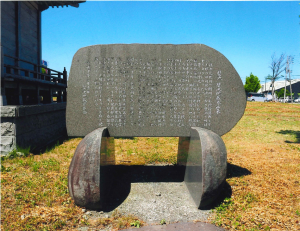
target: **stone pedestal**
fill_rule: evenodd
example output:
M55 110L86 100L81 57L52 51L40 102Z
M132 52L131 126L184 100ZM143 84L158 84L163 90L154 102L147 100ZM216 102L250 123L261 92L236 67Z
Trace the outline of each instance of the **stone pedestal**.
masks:
M111 170L110 166L114 164L114 142L113 138L109 136L107 128L99 128L87 135L79 144L76 150L69 168L68 181L68 186L70 195L74 200L77 205L90 209L103 209L106 197L108 196L110 186L113 181L113 173Z
M226 148L220 136L231 130L243 115L246 105L246 96L243 84L235 69L226 57L214 49L202 44L185 44L181 45L163 44L111 44L85 47L78 50L73 58L68 84L68 104L66 116L68 135L72 137L85 137L76 150L69 172L69 189L76 204L89 208L96 209L103 207L103 190L100 170L104 169L101 164L102 156L101 148L107 146L104 142L106 131L113 137L179 137L178 165L186 165L185 182L198 208L202 208L212 203L218 195L226 177ZM104 180L112 174L103 175Z
M20 106L1 106L1 155L6 155L18 146L25 148L31 147L32 150L38 151L44 147L54 142L66 134L66 124L65 119L66 107L66 103L55 104Z
M227 153L225 145L220 136L209 130L197 127L193 127L191 130L191 135L186 166L185 176L184 180L189 191L196 205L199 209L204 208L213 202L219 195L222 187L226 180L227 158Z

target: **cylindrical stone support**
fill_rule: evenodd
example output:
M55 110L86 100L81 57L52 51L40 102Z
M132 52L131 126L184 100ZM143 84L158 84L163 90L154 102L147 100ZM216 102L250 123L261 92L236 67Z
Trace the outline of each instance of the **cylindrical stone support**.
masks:
M104 205L106 195L109 190L113 174L110 173L110 165L114 164L114 149L113 140L108 138L108 132L106 128L99 128L88 134L78 145L69 168L68 181L68 186L71 197L72 197L77 205L90 209L102 209Z
M184 180L189 191L196 205L200 209L210 205L220 194L220 190L225 182L226 178L227 162L227 153L225 145L221 137L215 133L209 130L197 127L193 127L191 130L191 136L185 174L185 178Z

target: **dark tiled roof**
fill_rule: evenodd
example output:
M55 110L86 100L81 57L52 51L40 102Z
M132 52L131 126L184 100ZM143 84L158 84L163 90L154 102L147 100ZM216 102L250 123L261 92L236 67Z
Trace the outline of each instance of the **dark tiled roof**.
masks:
M78 8L79 7L79 3L83 3L87 1L35 1L38 5L39 6L39 10L42 11L48 9L50 7L55 8L53 7L57 7L57 8L61 6L61 7L68 6L66 7L70 6Z

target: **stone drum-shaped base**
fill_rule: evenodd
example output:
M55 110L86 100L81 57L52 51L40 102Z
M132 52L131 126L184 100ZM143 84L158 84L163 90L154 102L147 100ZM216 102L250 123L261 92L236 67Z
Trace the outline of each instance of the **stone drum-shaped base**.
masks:
M103 209L105 198L112 182L111 177L113 176L110 172L110 165L114 165L114 147L113 138L108 137L108 133L107 128L99 128L88 134L79 144L76 150L69 168L68 181L68 186L71 197L72 197L77 205L91 209Z
M226 179L227 159L227 154L225 144L219 135L209 130L197 127L193 127L191 130L191 136L186 167L185 180L186 185L196 205L200 209L210 205L218 196Z

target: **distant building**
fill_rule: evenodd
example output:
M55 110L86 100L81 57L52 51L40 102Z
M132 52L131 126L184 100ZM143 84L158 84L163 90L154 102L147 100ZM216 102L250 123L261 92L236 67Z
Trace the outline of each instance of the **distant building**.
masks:
M31 147L31 150L39 151L45 146L54 142L58 139L66 134L65 114L66 112L66 104L67 70L58 71L50 69L42 59L41 34L41 12L51 7L70 6L78 7L80 2L81 3L86 1L1 1L1 90L0 104L1 106L1 155L6 155L18 146L25 148Z
M280 90L285 88L285 84L286 84L286 88L289 92L290 90L290 85L292 88L292 92L294 93L294 97L295 99L300 97L300 79L294 79L296 80L291 80L291 85L289 81L275 81L274 83L274 87L275 91L280 91ZM257 92L260 93L266 93L264 94L271 93L272 91L272 83L270 82L266 83L261 85L261 89Z
M57 102L66 101L67 74L66 70L57 71L44 67L41 62L42 58L41 35L41 12L47 9L51 6L54 7L73 6L78 7L80 3L85 1L1 1L1 94L0 105L27 105L51 103L54 95Z

